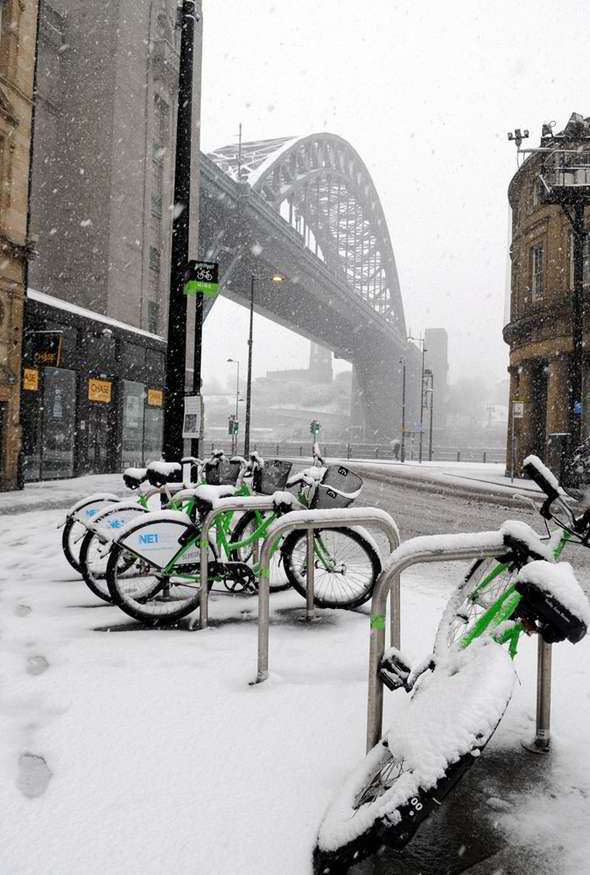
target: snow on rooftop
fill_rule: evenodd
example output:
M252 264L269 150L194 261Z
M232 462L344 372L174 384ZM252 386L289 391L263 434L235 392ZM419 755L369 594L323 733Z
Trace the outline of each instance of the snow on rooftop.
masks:
M27 297L32 300L90 319L133 333L158 341L164 342L164 338L160 336L131 325L124 323L102 314L81 307L72 303L30 288L27 291Z

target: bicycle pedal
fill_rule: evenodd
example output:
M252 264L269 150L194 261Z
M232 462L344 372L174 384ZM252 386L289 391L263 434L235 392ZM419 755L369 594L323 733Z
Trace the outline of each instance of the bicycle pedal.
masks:
M411 674L411 668L405 658L397 648L389 648L385 653L379 664L378 672L379 676L387 688L392 691L402 688L409 692L411 691L412 687L408 682Z

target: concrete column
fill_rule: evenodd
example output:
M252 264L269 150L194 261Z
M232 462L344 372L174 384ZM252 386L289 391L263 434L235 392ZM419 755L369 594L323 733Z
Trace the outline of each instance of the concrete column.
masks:
M517 384L516 395L512 398L524 404L524 418L515 420L516 442L515 474L520 475L523 459L535 451L534 419L533 410L534 399L533 395L532 362L524 362L517 368Z
M549 363L546 430L547 434L569 431L568 414L568 382L569 360L568 356L564 354L552 359Z

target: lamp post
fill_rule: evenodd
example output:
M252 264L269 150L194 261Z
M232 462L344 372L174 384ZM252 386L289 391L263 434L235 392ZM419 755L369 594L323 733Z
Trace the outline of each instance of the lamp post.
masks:
M402 464L405 460L405 417L406 395L406 364L404 359L400 359L400 363L402 366L402 392L401 415L401 441L400 456Z
M240 366L240 362L229 357L226 362L236 364L237 368L236 387L235 410L235 422L238 423L238 414L239 392L239 382ZM237 451L237 443L238 439L235 432L232 432L232 454L235 454Z
M256 276L252 273L250 287L250 310L249 327L248 350L247 380L246 399L245 427L244 434L244 456L248 457L250 450L251 407L252 360L253 346L253 326L254 304L255 286ZM273 283L280 283L284 281L284 277L276 272L270 277Z
M425 363L425 353L427 350L425 347L425 341L424 337L420 338L408 337L408 340L414 341L421 344L422 349L421 362L420 396L420 425L419 448L419 462L422 463L423 443L423 421L424 399L424 377L425 371L424 367Z
M425 391L430 393L430 407L429 430L429 461L432 461L433 455L433 410L434 388L434 375L431 369L426 369L424 373L430 380L430 388Z

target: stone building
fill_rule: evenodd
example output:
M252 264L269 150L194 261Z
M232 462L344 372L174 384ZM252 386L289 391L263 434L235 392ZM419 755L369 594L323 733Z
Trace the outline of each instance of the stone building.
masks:
M39 255L30 269L26 320L31 339L25 351L29 368L34 368L35 337L53 329L60 342L60 358L38 368L38 377L24 393L26 475L28 479L74 475L87 471L117 470L122 464L141 463L154 453L162 427L173 193L176 116L181 19L177 0L107 0L101 4L80 0L43 0L40 16L38 72L31 201L31 232L36 239ZM191 257L197 257L201 39L201 13L198 1L194 56L191 245ZM190 342L186 361L193 360Z
M27 263L31 250L28 234L29 158L30 152L37 4L31 0L0 0L0 489L16 489L19 480L20 422L19 404L21 377L21 344Z
M541 142L544 151L534 152L523 162L510 182L508 195L512 213L510 320L504 329L504 340L510 347L510 402L507 459L515 450L515 471L519 472L523 459L530 453L536 454L557 468L559 454L552 452L560 443L559 435L569 433L569 380L572 356L573 256L572 223L560 205L545 202L547 189L542 179L557 158L559 150L570 149L590 164L590 121L574 113L563 132L554 135L547 125ZM590 360L586 357L584 365L584 387L582 401L582 435L590 434L590 384L588 368ZM584 248L584 298L587 307L590 286L590 243L587 237ZM584 346L589 347L590 325L584 329ZM515 425L513 442L512 421Z

